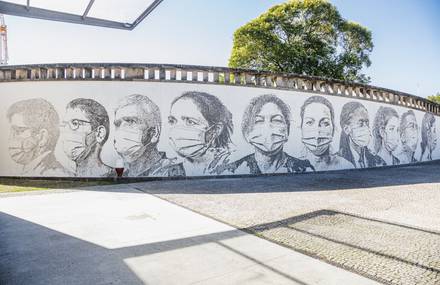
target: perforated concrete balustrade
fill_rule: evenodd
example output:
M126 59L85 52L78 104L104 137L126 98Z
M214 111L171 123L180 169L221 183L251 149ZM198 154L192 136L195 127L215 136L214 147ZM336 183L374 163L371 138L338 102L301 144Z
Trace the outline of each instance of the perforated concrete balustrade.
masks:
M11 81L39 80L126 80L195 82L200 83L248 86L293 90L297 90L341 96L393 104L440 115L440 105L423 98L393 90L362 84L352 83L331 79L293 74L278 73L241 69L234 69L218 67L180 65L142 64L126 64L95 63L91 64L49 64L6 66L0 67L0 82Z

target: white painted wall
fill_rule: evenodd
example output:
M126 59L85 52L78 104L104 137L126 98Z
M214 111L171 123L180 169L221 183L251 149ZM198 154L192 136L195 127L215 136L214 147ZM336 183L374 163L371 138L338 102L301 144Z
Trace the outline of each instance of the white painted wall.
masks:
M88 161L89 169L77 167L75 162L69 159L64 150L64 142L68 136L65 131L61 131L54 153L56 159L66 171L61 172L57 169L47 170L39 162L45 162L44 158L45 132L40 130L32 135L33 140L27 143L27 161L18 148L15 152L15 161L11 157L10 145L26 145L26 140L14 140L10 130L15 123L7 118L8 111L14 103L33 98L42 98L53 105L60 118L60 124L75 115L77 110L69 114L66 110L67 104L74 99L81 98L93 99L102 105L107 111L110 123L109 138L103 146L100 156L103 163L111 167L125 165L126 170L131 165L133 169L129 169L129 176L147 175L154 176L182 175L182 168L186 176L229 174L252 174L248 159L239 166L233 163L254 152L256 148L245 140L242 133L243 114L251 99L264 94L271 94L282 100L291 110L290 134L286 137L274 135L277 131L283 133L283 123L275 121L271 123L266 120L267 126L272 125L274 131L270 132L268 128L262 129L252 122L250 137L255 136L261 150L268 147L269 138L286 140L282 150L291 157L302 159L308 158L310 163L317 170L326 170L354 168L347 160L332 156L332 166L322 162L319 167L313 155L303 156L307 152L303 143L300 113L301 106L308 98L316 95L324 97L330 101L334 110L334 134L330 146L330 153L338 153L341 128L340 123L340 114L344 104L351 101L359 101L368 111L370 129L372 131L377 110L382 106L395 109L400 117L409 109L394 105L350 98L301 92L248 87L200 84L194 83L95 81L60 81L58 82L9 82L0 84L0 94L3 104L0 105L0 128L3 134L0 138L0 176L78 176L97 177L113 175L113 170L98 164L94 161ZM180 95L190 91L206 92L217 97L232 114L233 130L229 151L221 150L210 147L215 139L216 127L209 127L211 143L201 149L187 148L187 152L204 153L191 159L183 158L171 145L169 140L171 127L169 121L171 102ZM132 164L116 152L113 142L115 137L115 111L121 99L132 94L145 95L159 107L162 124L157 146L158 151L166 153L167 160L148 159L144 153L139 161L145 161L135 169L136 159ZM263 162L257 154L256 159L259 170L264 173L278 173L287 172L285 155L273 159L272 164ZM180 120L176 124L185 123L180 119L186 113L192 113L197 118L199 114L190 111L192 100L184 100L183 104L176 104L173 113ZM424 112L414 110L418 127L418 141L414 157L419 161L421 154L421 131ZM329 111L320 104L314 104L308 112L315 113L315 119L323 117L322 113ZM261 107L260 113L273 114L281 110L275 105L266 106ZM399 138L399 146L391 153L404 162L401 154L403 147ZM217 164L211 163L215 153L228 154L221 156ZM89 134L89 143L100 136L94 131ZM438 159L440 155L436 147L432 154L432 159ZM374 153L373 137L367 147ZM155 140L152 140L145 153L150 153ZM275 155L276 151L266 153L266 158ZM22 165L16 162L18 156L22 157ZM87 148L81 155L87 159ZM325 130L321 129L321 135L325 137ZM305 167L305 171L312 171L311 167ZM435 127L438 132L437 116ZM13 119L20 121L20 115ZM272 149L283 144L275 144ZM191 122L187 127L191 130ZM326 141L322 139L317 143Z

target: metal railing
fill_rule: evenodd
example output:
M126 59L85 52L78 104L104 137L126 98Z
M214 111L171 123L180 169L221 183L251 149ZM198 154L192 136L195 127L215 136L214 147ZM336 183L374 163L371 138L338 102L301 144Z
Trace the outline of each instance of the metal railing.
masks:
M285 73L279 73L242 69L234 69L222 67L197 66L187 65L110 63L98 63L76 64L62 63L64 64L43 64L4 66L0 66L0 82L21 81L70 80L99 80L148 81L186 82L268 88L312 92L344 97L349 97L397 105L440 115L440 105L423 98L401 92L369 85L349 82L319 77Z

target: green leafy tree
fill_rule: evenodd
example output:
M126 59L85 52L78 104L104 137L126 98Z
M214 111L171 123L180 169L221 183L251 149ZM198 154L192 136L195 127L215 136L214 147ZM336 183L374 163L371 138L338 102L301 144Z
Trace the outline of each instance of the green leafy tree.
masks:
M371 65L369 56L373 48L371 31L360 25L346 20L342 18L335 6L324 0L291 0L285 3L274 6L263 14L236 30L234 34L233 46L228 65L233 68L246 68L326 77L348 81L369 82L370 78L361 73L362 69Z
M436 95L428 96L427 99L438 104L440 104L440 93L439 91Z

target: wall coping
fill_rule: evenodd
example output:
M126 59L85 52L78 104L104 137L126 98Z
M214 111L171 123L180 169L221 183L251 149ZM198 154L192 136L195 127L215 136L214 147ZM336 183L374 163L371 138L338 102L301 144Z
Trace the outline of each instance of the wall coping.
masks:
M285 90L305 91L366 100L396 105L432 113L440 116L440 105L421 97L402 92L375 86L321 77L287 73L278 73L247 69L239 69L223 67L169 64L133 63L57 63L53 64L37 64L0 66L0 82L33 81L64 80L90 80L121 81L156 81L201 83L253 87L261 87Z

